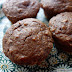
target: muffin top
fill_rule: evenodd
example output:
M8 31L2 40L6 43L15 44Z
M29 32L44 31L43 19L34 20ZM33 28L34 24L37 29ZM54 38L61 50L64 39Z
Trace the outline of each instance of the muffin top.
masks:
M47 26L38 20L37 19L29 18L27 19L25 19L21 21L19 21L11 26L7 31L3 39L3 50L6 56L10 58L11 61L15 63L21 65L25 65L23 64L27 65L40 64L40 62L47 58L49 53L50 53L51 49L52 49L53 45L52 35Z
M52 33L53 33L53 37L57 38L59 41L67 45L72 47L72 12L65 12L60 14L59 14L56 16L52 18L51 19L49 22L49 27Z
M39 11L40 5L38 0L7 0L3 5L3 11L8 18L9 16L10 20L12 17L12 22L14 23L17 22L19 20L26 18L35 17L38 11ZM13 18L14 18L14 19L13 19ZM14 20L14 22L13 21Z
M72 0L41 0L41 6L44 10L45 16L49 19L50 19L54 16L55 16L60 13L65 12L72 12Z
M45 10L47 8L54 11L55 13L58 12L58 13L66 11L72 11L72 0L42 0L41 3L42 6Z

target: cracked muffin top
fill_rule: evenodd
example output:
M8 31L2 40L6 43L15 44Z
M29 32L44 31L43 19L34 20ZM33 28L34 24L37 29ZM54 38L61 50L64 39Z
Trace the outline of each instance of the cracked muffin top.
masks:
M61 45L65 45L67 47L72 48L72 12L63 12L65 13L61 13L56 16L52 18L51 19L49 22L49 27L52 33L53 33L53 37L56 38Z
M5 14L9 19L12 23L15 23L20 20L27 18L31 18L36 17L37 14L39 10L40 6L39 1L37 0L7 0L3 5L3 11Z
M19 21L11 26L7 31L3 39L3 50L6 56L13 62L20 65L29 65L40 64L41 62L42 61L47 58L53 46L53 42L52 35L48 28L45 24L40 21L36 19L31 18L27 18L29 19L26 19Z

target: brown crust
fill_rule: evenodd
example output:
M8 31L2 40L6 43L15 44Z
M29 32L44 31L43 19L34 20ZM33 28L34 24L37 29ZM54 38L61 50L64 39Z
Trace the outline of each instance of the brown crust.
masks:
M12 23L15 23L20 20L27 18L35 18L38 12L40 7L40 2L39 4L38 0L7 0L3 5L3 11L8 18Z
M49 19L54 16L62 12L72 12L72 0L41 0L41 6L44 10L46 17Z
M53 37L55 40L56 45L57 43L61 45L59 47L60 49L62 45L63 46L62 49L64 47L63 51L65 48L67 52L67 49L69 49L68 52L69 50L72 51L71 49L72 47L72 12L65 12L60 14L59 14L56 16L52 18L51 19L49 22L49 27L52 33L53 33Z
M30 19L25 19L16 23L17 24L13 24L7 31L4 37L3 38L3 50L6 56L10 58L11 61L15 63L21 65L25 65L23 64L28 65L40 64L40 62L47 58L53 46L53 44L52 35L47 26L38 20L36 19L28 18Z

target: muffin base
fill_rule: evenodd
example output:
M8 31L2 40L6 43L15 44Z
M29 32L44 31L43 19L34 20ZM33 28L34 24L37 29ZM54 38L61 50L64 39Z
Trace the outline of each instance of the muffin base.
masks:
M59 50L57 51L63 51L71 53L72 51L72 47L65 45L60 44L57 40L54 40L56 48Z

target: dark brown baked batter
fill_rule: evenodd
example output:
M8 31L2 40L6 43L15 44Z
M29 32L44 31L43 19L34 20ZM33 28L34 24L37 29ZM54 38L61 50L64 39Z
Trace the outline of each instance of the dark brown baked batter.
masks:
M41 0L41 6L44 10L46 17L49 19L54 16L62 12L72 12L72 0Z
M37 1L39 0L7 0L3 5L3 11L8 18L12 23L15 23L20 20L27 18L35 18L39 10L40 6L39 2Z
M40 21L36 19L31 18L27 18L29 19L26 19L19 21L11 26L7 31L4 37L3 38L3 50L6 56L13 62L20 65L29 65L40 64L40 62L47 58L53 46L53 44L52 35L47 26Z
M49 22L49 27L52 33L53 33L53 37L55 41L57 48L62 49L65 51L72 52L72 12L66 12L59 14L51 19Z

